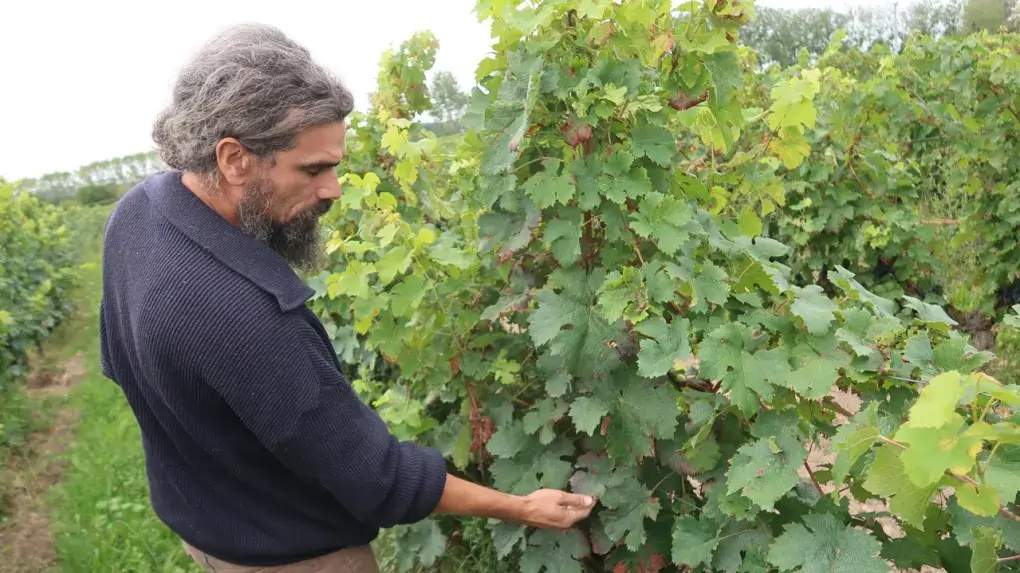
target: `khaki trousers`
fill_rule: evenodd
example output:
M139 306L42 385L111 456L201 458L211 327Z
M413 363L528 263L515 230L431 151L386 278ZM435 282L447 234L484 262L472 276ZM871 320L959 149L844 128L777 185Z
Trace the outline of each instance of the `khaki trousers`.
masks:
M373 553L369 546L365 546L348 548L316 558L296 563L278 566L264 567L237 565L220 560L205 553L184 542L185 549L192 558L207 571L214 573L378 573L379 569Z

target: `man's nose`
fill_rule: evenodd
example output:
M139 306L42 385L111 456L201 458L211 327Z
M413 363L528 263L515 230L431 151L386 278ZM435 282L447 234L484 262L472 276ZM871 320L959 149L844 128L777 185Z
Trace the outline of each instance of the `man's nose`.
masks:
M334 200L340 198L342 194L342 189L338 179L334 177L329 179L330 183L318 189L317 193L317 197L322 200Z

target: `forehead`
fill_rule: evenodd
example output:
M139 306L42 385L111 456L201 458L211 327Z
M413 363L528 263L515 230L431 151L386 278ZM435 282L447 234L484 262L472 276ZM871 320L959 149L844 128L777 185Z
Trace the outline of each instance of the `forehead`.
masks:
M285 157L299 161L313 160L334 161L339 161L346 152L346 122L336 122L312 127L305 130L298 136L295 148L279 154Z

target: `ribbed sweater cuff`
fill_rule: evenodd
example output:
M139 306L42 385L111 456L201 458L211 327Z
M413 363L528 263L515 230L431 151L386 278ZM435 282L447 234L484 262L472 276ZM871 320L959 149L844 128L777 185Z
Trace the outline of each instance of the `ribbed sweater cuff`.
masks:
M422 470L424 474L422 487L413 504L405 517L404 523L414 523L420 521L433 513L438 505L445 489L447 473L445 460L440 452L432 448L424 447L419 449L423 458Z

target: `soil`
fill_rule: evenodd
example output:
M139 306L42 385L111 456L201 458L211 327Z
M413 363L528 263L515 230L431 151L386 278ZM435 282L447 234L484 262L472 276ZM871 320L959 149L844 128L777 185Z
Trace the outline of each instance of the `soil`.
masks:
M959 323L958 329L971 336L971 344L980 351L994 351L996 344L996 335L994 329L994 322L989 318L983 315L978 311L964 312L951 308L947 308L949 316Z
M83 377L86 371L83 356L78 353L55 370L45 366L35 366L25 385L29 394L35 401L58 398L62 406L55 412L51 427L28 436L25 446L19 449L9 457L0 475L0 493L5 521L0 524L0 573L43 573L56 565L56 557L46 509L45 497L49 488L58 482L66 464L60 458L60 454L73 440L78 413L65 405L64 400L73 386Z

